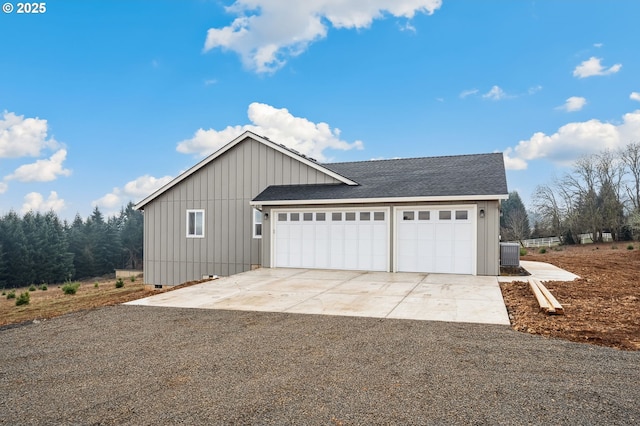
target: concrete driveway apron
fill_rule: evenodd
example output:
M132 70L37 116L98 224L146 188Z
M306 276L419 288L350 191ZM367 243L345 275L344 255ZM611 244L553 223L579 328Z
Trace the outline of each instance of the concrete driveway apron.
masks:
M129 302L128 305L162 306L188 308L280 312L307 314L353 316L509 325L508 315L496 277L465 275L352 271L262 268Z

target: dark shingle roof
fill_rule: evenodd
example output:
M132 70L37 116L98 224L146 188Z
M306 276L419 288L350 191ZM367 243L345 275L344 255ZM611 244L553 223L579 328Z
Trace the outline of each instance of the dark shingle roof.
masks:
M270 186L257 196L253 201L276 201L381 198L413 197L466 196L508 195L503 157L501 153L385 160L322 164L327 168L360 184L353 186L342 184L296 185L286 185Z

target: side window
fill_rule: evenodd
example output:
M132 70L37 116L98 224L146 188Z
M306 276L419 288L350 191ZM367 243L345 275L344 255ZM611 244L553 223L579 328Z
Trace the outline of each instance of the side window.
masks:
M253 238L256 239L260 239L262 236L262 212L259 210L254 208L253 211L253 222L252 227L253 231Z
M187 220L186 226L187 230L187 238L203 238L205 229L204 223L205 211L201 209L195 210L187 210L186 220Z

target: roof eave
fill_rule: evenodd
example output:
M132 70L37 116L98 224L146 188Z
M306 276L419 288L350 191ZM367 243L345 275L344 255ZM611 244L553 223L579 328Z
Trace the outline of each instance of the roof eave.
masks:
M508 194L492 194L488 195L469 195L447 196L427 196L405 197L358 198L330 199L296 200L278 200L260 201L252 200L249 205L256 206L285 205L300 205L307 204L318 205L341 204L367 204L390 203L421 202L462 201L491 201L504 200L508 199Z

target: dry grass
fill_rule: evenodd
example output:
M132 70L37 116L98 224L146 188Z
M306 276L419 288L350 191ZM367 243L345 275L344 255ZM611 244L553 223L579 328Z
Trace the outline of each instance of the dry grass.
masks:
M7 299L5 295L0 298L0 327L24 322L51 318L74 312L119 304L164 292L170 291L209 280L192 281L160 290L145 290L143 278L139 277L133 282L128 278L124 278L124 287L116 288L114 279L83 281L74 295L66 295L62 290L63 284L48 286L48 290L42 291L38 285L37 290L30 292L30 301L29 305L15 306L16 299ZM27 287L15 289L16 296L23 292L29 291ZM4 289L7 294L13 289ZM98 288L94 286L98 281Z
M0 298L0 326L39 319L46 319L78 311L122 303L144 297L154 293L153 291L145 290L142 278L137 278L135 283L126 278L124 288L115 288L115 279L98 281L98 288L95 288L95 281L84 281L74 295L67 295L61 290L62 285L51 285L44 291L38 286L37 290L30 292L30 304L21 306L15 306L15 299L7 299L5 295ZM28 287L15 289L16 295L28 291ZM4 290L7 294L10 289Z

